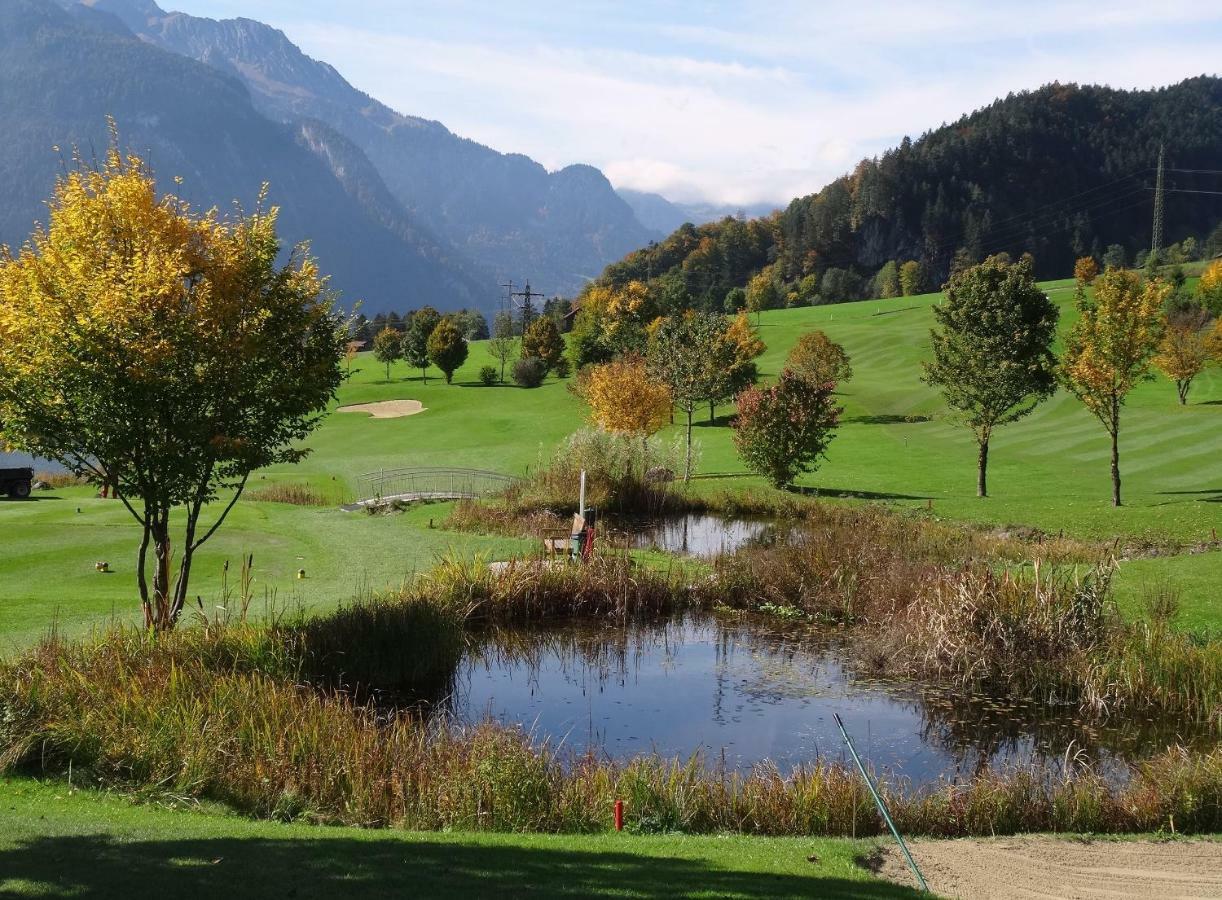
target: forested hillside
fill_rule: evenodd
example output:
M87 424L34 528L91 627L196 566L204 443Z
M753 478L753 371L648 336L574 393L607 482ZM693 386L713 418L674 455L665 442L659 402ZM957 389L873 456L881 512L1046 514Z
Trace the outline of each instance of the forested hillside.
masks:
M1222 216L1222 79L1202 76L1156 91L1122 91L1103 87L1054 84L1011 96L866 161L816 194L796 199L778 215L743 222L731 219L699 227L684 225L656 245L635 252L604 270L601 282L619 286L631 280L652 281L659 297L683 297L702 308L721 308L732 288L746 288L753 277L755 291L767 294L765 305L838 301L900 292L899 271L904 261L918 261L921 288L942 284L955 260L976 261L992 253L1033 254L1039 278L1069 276L1075 259L1086 254L1131 262L1150 245L1154 181L1160 145L1166 147L1166 245L1192 236L1200 241L1222 220Z

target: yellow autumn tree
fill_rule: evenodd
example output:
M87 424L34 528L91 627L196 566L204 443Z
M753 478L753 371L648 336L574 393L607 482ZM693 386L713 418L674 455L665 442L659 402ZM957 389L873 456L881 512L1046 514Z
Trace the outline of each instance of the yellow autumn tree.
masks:
M78 164L57 182L46 227L37 229L19 253L0 249L0 440L111 486L141 528L135 575L147 626L164 630L175 625L187 596L193 554L222 524L255 468L301 459L305 452L292 446L316 426L342 378L345 334L314 262L300 250L280 265L275 208L223 220L214 212L198 213L174 196L158 196L152 175L138 158L121 156L116 141L97 167ZM201 512L228 493L219 511L201 522Z
M661 429L668 422L672 405L671 393L667 386L649 377L645 364L640 358L625 357L592 367L582 381L582 394L590 408L590 417L594 424L606 431L632 434L646 437Z
M1192 382L1215 358L1210 342L1211 332L1209 328L1210 320L1207 312L1199 309L1189 309L1168 316L1157 352L1153 359L1153 364L1175 383L1180 404L1185 406Z
M1075 296L1079 316L1066 339L1066 348L1062 363L1062 377L1065 384L1103 424L1111 439L1112 500L1115 506L1121 506L1121 482L1119 466L1120 413L1125 399L1134 386L1150 377L1150 363L1162 337L1162 310L1171 286L1157 280L1144 281L1136 272L1110 268L1096 279L1092 298L1080 282Z
M1214 315L1222 318L1222 258L1209 263L1198 281L1197 294L1202 305Z

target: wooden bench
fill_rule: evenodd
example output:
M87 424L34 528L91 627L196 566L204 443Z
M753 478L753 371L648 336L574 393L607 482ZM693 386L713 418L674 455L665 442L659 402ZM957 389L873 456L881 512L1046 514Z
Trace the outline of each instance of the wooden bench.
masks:
M563 533L558 530L550 532L542 536L542 540L545 554L553 556L568 556L572 550L572 535L580 532L585 526L585 519L580 515L575 513L570 531Z

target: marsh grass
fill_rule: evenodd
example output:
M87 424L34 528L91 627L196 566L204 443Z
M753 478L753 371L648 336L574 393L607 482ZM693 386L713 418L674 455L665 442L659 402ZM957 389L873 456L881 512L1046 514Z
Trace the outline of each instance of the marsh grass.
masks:
M261 502L272 502L311 507L324 507L333 505L331 501L319 491L306 484L283 482L274 482L245 493L248 499Z

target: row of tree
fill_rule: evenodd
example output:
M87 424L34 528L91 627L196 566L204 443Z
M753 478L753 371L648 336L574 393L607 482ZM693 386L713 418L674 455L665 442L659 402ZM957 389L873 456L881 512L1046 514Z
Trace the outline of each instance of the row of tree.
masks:
M1197 302L1172 304L1173 286L1166 281L1130 270L1108 267L1101 275L1092 257L1078 260L1075 301L1078 317L1066 337L1064 354L1058 359L1054 351L1059 311L1035 282L1030 263L994 258L951 275L944 301L933 309L938 328L931 332L932 361L924 365L924 380L939 389L957 419L971 430L978 446L977 494L986 497L990 439L996 429L1027 416L1062 384L1102 423L1111 440L1112 504L1121 505L1120 442L1121 416L1126 397L1137 384L1152 377L1152 367L1158 366L1176 382L1180 403L1186 402L1192 379L1212 361L1222 361L1222 322L1213 321L1210 309L1215 293L1222 290L1222 262L1212 264L1201 281Z

